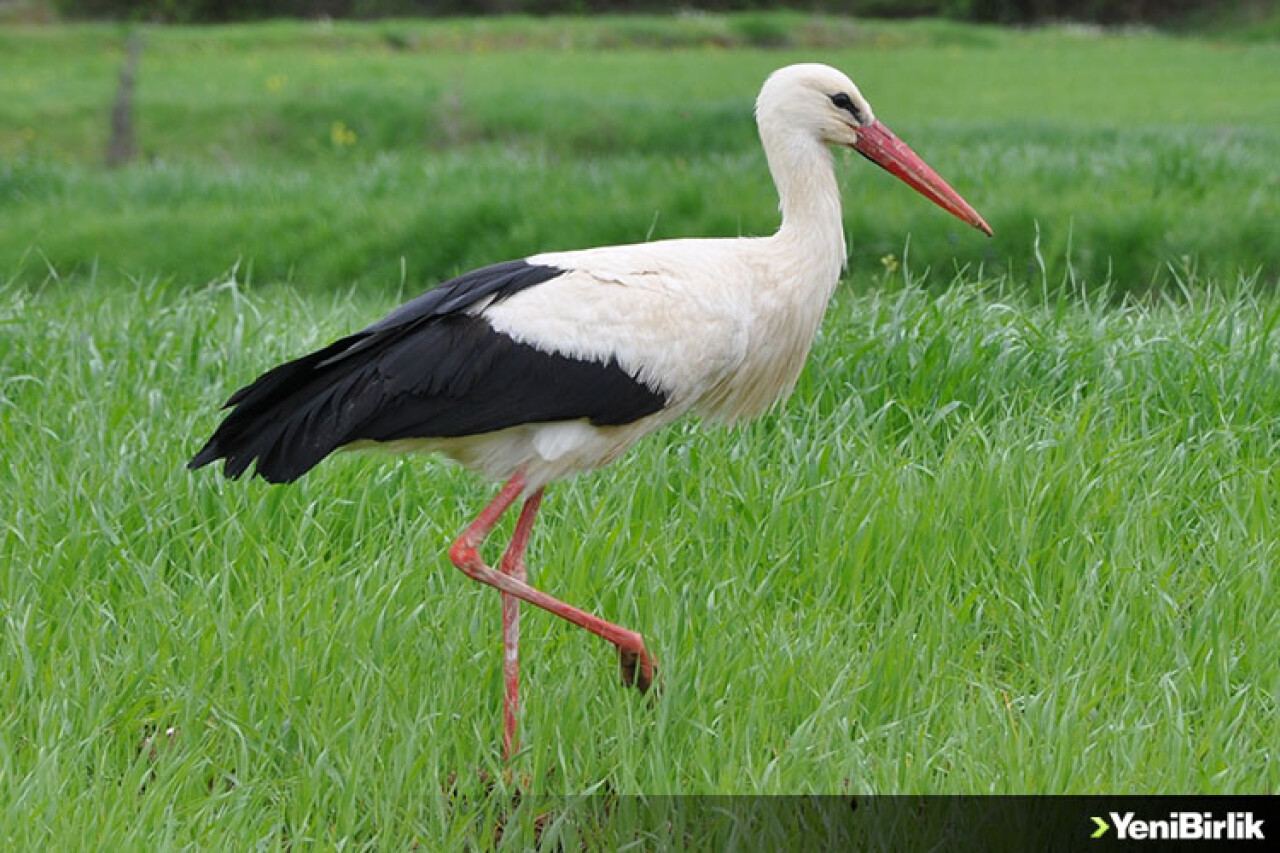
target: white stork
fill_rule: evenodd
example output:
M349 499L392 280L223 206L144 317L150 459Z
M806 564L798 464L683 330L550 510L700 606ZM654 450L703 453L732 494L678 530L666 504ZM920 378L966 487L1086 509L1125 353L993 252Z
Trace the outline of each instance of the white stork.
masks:
M780 198L781 226L772 237L730 239L685 239L542 254L479 269L438 285L361 331L268 372L229 398L231 411L190 464L193 469L224 458L226 475L235 479L251 466L269 482L292 482L337 449L375 444L395 450L438 451L504 486L448 551L450 559L465 575L502 591L505 687L503 745L508 759L517 748L519 600L551 612L609 641L619 649L624 683L646 691L654 681L656 666L639 634L561 602L527 583L524 554L546 484L612 462L643 437L690 412L729 423L758 415L791 392L846 260L840 201L829 145L848 146L881 166L951 213L989 235L989 226L953 189L880 122L856 86L841 72L820 64L800 64L779 69L766 80L756 103L757 126ZM524 503L510 543L495 571L477 550L503 514L523 495Z

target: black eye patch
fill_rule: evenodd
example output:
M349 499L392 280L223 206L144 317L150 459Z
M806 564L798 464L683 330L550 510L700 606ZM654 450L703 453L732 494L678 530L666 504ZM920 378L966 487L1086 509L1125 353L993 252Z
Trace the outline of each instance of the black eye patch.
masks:
M829 96L834 106L846 111L853 117L855 121L861 124L863 120L861 113L857 106L853 103L851 98L845 93L839 93Z

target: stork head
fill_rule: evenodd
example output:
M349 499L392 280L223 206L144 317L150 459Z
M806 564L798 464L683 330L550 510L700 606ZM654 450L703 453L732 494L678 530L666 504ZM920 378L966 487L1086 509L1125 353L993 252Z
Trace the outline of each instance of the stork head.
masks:
M796 64L776 70L766 81L757 100L756 115L763 134L771 132L801 133L821 143L851 148L891 173L947 211L990 236L993 232L980 215L912 150L876 118L870 105L850 79L838 70L822 64Z

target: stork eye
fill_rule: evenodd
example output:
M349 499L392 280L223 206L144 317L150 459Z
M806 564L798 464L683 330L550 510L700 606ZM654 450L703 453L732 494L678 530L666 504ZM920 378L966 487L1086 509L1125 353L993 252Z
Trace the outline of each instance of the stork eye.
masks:
M844 93L838 93L829 97L835 107L847 111L857 122L862 123L862 117L860 111L854 104L849 96Z

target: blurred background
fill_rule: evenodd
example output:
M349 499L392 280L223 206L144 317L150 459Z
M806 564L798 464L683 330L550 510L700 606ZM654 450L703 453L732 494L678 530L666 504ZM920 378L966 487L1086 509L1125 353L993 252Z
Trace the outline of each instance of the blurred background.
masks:
M825 61L849 72L885 120L984 214L998 235L983 241L857 160L842 168L853 272L877 275L913 259L919 269L971 270L1035 284L1106 283L1116 292L1147 292L1188 271L1274 280L1280 265L1277 194L1280 14L1271 3L1240 0L855 0L821 3L617 3L604 0L274 0L262 3L206 0L9 0L0 4L0 258L8 276L165 276L200 284L236 267L260 281L418 288L472 266L543 250L693 235L763 234L776 227L776 204L750 115L758 85L773 68L794 61Z
M9 4L29 16L47 20L54 15L119 19L131 18L175 22L223 21L286 17L374 18L400 16L458 16L512 14L574 14L664 12L697 9L717 12L789 8L860 16L893 18L943 16L963 20L1009 23L1031 23L1066 19L1113 24L1185 22L1228 14L1262 16L1266 0L830 0L826 2L771 0L713 0L692 4L658 0L619 3L612 0L392 0L182 0L46 0L42 2L17 0Z

